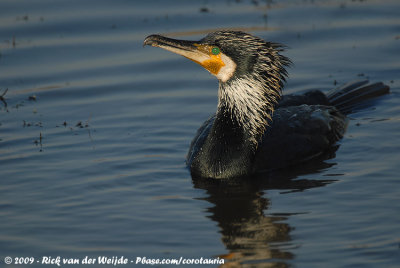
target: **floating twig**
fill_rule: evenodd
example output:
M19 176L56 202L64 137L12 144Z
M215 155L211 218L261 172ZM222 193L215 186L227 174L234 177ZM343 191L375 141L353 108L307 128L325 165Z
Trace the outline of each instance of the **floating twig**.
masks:
M0 96L0 99L3 103L5 107L6 108L7 108L7 104L4 96L6 96L4 95L8 92L8 88L6 89L5 90Z
M40 150L38 151L42 152L43 150L43 146L42 142L43 138L42 134L40 131L39 140L35 140L34 143L36 146L40 146Z

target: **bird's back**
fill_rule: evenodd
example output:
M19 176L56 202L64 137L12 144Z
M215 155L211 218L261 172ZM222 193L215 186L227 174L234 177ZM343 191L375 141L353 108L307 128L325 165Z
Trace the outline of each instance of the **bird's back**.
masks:
M274 113L271 125L265 133L262 141L257 151L254 163L254 171L273 169L294 165L303 162L320 155L329 150L342 138L346 128L347 120L345 115L363 107L368 101L374 98L388 93L390 88L382 83L369 84L367 80L362 81L354 81L336 88L325 94L317 90L309 91L301 95L288 95L283 97Z
M316 157L329 150L336 142L342 138L346 128L347 122L346 117L333 106L304 104L297 106L291 106L278 108L274 113L271 125L266 131L262 140L259 144L255 158L253 168L255 172L266 170L277 169L298 164Z

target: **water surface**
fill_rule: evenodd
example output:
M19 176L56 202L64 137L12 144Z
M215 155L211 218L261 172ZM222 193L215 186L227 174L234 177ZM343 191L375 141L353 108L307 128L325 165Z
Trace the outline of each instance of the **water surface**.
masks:
M118 256L158 258L203 258L223 257L232 265L253 267L398 267L400 260L399 142L400 138L399 78L400 74L400 3L394 0L374 1L154 1L4 1L0 1L0 95L8 88L0 107L0 264L8 256L61 256L79 258L87 256ZM351 115L347 132L334 156L329 160L313 162L302 168L260 178L254 182L212 183L192 180L185 166L185 156L192 137L203 121L216 109L217 81L200 67L183 58L159 49L141 46L148 34L159 33L181 38L196 40L213 30L222 28L242 29L268 40L286 44L289 48L285 53L294 63L285 89L286 93L299 93L312 88L328 90L338 84L357 79L382 81L391 87L391 94L381 98L368 108Z

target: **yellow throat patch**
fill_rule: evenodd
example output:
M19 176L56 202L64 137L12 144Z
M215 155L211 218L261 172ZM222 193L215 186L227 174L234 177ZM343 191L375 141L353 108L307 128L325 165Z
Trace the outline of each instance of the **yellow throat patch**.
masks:
M225 64L221 58L221 53L216 54L218 55L213 54L212 49L213 51L214 46L205 45L195 44L199 51L207 55L208 57L209 58L201 62L191 59L192 60L197 63L204 67L206 69L211 73L215 75L217 75L222 67L226 65Z

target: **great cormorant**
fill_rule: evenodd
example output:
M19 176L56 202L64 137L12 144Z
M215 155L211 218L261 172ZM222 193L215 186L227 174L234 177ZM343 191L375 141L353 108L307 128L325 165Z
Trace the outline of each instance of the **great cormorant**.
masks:
M370 84L366 81L351 83L324 94L320 91L310 91L302 95L289 95L281 97L281 93L287 74L286 67L290 65L290 60L281 54L284 47L279 44L265 41L252 35L238 31L218 31L209 34L199 41L177 40L158 35L150 35L144 40L144 44L162 48L183 56L201 65L219 79L218 102L217 111L201 126L191 144L187 158L187 163L193 177L225 179L230 178L245 177L261 171L282 168L301 163L322 154L343 137L347 121L345 116L363 101L387 93L389 88L381 83Z

